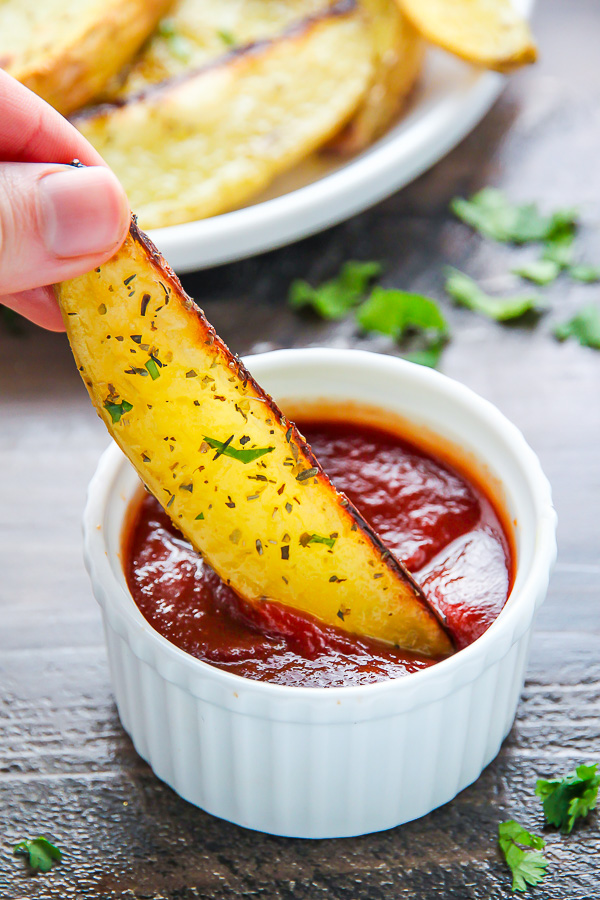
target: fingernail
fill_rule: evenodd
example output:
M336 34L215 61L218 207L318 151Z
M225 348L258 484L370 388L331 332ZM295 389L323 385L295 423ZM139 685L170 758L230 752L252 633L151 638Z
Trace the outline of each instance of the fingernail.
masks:
M38 182L41 236L48 251L58 257L76 257L105 251L117 243L122 233L123 223L129 217L125 195L115 176L106 168L97 166L85 168L71 168L46 175Z

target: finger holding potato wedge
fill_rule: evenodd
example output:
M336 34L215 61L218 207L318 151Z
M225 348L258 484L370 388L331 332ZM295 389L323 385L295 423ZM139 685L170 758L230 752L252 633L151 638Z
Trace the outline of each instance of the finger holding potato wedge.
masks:
M396 0L402 11L426 40L474 64L501 72L507 72L536 60L537 52L527 20L517 11L511 0Z
M335 490L307 443L216 334L152 244L133 222L124 245L111 260L87 275L55 286L76 362L96 408L114 438L180 530L228 585L253 605L268 600L308 613L325 623L433 657L443 657L454 651L448 634L409 572L389 551L349 501Z
M134 55L156 26L159 20L169 9L172 0L81 0L77 4L64 0L4 0L0 4L0 66L10 74L65 115L80 107L99 94L105 85Z
M370 85L373 62L372 49L359 6L351 0L341 0L323 12L291 27L283 35L241 48L207 66L153 86L125 100L89 109L72 121L108 163L122 183L145 228L153 228L210 216L234 208L270 183L275 176L313 152L341 128L353 113Z

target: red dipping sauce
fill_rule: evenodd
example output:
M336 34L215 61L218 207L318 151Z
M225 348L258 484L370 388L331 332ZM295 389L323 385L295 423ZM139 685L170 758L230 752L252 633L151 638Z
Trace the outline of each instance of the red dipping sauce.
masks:
M490 626L506 602L512 585L512 563L508 540L492 503L477 486L452 467L392 433L362 424L321 421L297 423L335 486L349 497L391 550L404 561L419 582L432 605L442 614L459 650L471 644ZM322 687L364 684L402 676L434 664L432 660L319 623L315 618L267 601L254 607L241 600L191 548L153 497L146 495L137 507L125 543L125 573L132 596L145 618L160 634L191 655L240 676L287 685Z

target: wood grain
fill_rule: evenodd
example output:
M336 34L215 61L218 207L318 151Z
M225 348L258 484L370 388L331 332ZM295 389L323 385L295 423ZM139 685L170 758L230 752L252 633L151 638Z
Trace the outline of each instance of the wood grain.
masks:
M100 619L81 560L80 520L87 483L108 437L90 406L63 337L26 328L21 338L0 331L0 893L1 900L190 900L244 896L278 900L398 900L496 900L511 897L509 874L496 849L497 822L512 817L540 833L543 819L533 792L536 779L600 757L600 466L600 355L570 343L559 345L551 338L552 324L600 293L598 286L580 286L562 278L547 290L552 311L536 324L504 328L453 307L442 297L443 265L450 263L500 288L521 252L482 241L446 213L449 198L495 183L518 200L539 199L545 207L579 205L586 223L578 244L587 262L600 261L599 198L600 71L596 64L600 19L595 0L544 0L535 19L541 51L541 64L512 78L504 95L480 126L452 154L412 186L352 221L290 248L186 278L185 285L232 348L241 353L281 346L359 346L395 354L396 348L387 340L360 338L351 323L322 323L290 313L284 301L291 278L327 278L348 258L385 260L385 283L442 298L454 334L441 368L497 404L525 432L552 482L559 516L559 562L534 637L528 678L515 725L497 760L456 800L423 819L385 833L340 841L297 841L264 836L221 822L185 803L159 781L137 756L119 723L110 688ZM596 813L567 840L548 832L548 878L530 895L545 900L586 900L600 895L600 841ZM17 838L46 832L68 851L64 863L45 876L32 876L10 850Z

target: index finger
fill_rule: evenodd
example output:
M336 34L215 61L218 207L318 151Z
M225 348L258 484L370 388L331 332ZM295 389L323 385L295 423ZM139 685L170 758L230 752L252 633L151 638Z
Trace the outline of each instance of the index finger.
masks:
M11 162L43 162L68 163L76 158L86 165L106 165L101 157L74 127L48 104L0 69L0 160Z

